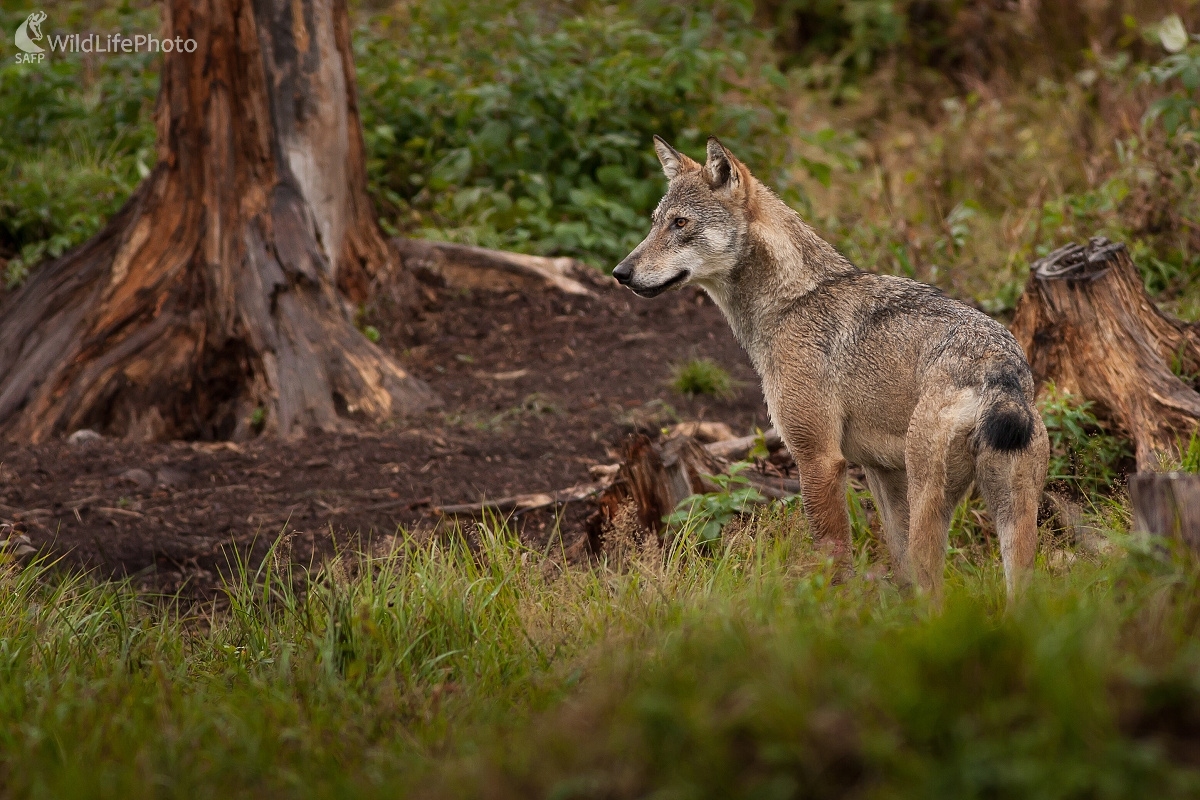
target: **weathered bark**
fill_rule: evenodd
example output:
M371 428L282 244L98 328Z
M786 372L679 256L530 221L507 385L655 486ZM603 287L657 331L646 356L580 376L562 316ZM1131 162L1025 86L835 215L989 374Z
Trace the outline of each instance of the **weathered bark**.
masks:
M1133 530L1182 540L1193 548L1200 549L1200 476L1192 474L1168 473L1143 473L1131 477L1129 484L1134 517Z
M133 438L237 438L251 435L254 427L283 434L342 427L346 417L382 418L418 410L437 400L426 386L409 375L353 327L350 304L364 301L371 282L389 277L397 261L377 227L365 186L365 172L345 0L170 0L164 7L166 36L197 40L196 51L164 54L157 114L159 163L130 200L97 237L41 270L0 308L0 426L10 438L32 442L86 426Z
M690 437L683 436L666 442L662 448L656 447L645 434L636 434L627 441L622 452L622 460L616 480L597 500L602 521L612 521L624 505L631 501L636 505L639 523L649 532L658 533L663 527L663 517L673 512L678 503L691 494L715 490L702 476L721 471L718 462Z
M1200 349L1193 329L1162 314L1148 296L1123 244L1096 238L1086 246L1066 245L1034 264L1011 329L1028 356L1037 382L1052 381L1060 388L1095 402L1098 415L1116 423L1135 443L1138 471L1151 471L1158 467L1159 454L1177 454L1179 440L1189 437L1200 421L1200 395L1175 373L1191 376L1200 371Z

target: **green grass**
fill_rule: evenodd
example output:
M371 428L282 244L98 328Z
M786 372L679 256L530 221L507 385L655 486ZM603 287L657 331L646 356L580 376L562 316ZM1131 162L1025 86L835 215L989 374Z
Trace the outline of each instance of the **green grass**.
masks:
M789 511L773 511L711 551L685 532L664 552L652 547L617 570L564 566L558 558L521 547L501 526L481 526L469 537L404 542L387 555L339 560L310 575L292 574L281 551L254 574L242 568L220 608L189 612L125 586L9 563L0 576L0 794L36 797L306 797L407 795L442 797L1186 797L1200 790L1200 773L1176 757L1194 747L1200 700L1196 563L1131 541L1106 563L1076 560L1068 573L1040 573L1028 598L1006 612L995 557L952 558L945 611L936 615L861 563L858 577L834 586Z
M697 396L702 395L718 397L727 397L732 393L735 384L729 373L721 365L709 358L692 358L673 367L671 385L674 390L683 395Z

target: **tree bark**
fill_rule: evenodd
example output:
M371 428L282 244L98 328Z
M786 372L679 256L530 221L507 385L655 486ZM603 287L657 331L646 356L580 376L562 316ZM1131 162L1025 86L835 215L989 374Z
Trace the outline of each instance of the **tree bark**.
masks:
M1145 292L1143 283L1123 244L1095 238L1086 245L1068 245L1035 262L1011 329L1027 354L1037 382L1053 381L1058 387L1094 402L1098 416L1114 422L1134 441L1138 471L1153 471L1159 466L1159 455L1177 456L1180 439L1185 442L1200 422L1200 397L1192 384L1200 368L1200 349L1194 329L1161 313Z
M664 528L663 517L672 513L679 502L689 495L715 489L701 476L721 471L719 463L689 436L682 436L669 440L661 447L655 446L646 434L635 434L628 439L622 450L622 459L616 479L597 499L599 513L593 524L598 542L599 527L615 519L623 506L631 502L636 506L638 520L645 531L657 534Z
M378 419L413 412L437 402L433 393L354 329L352 304L364 301L373 282L393 279L398 260L379 230L368 197L345 0L169 0L164 7L165 37L196 40L195 51L164 54L157 111L158 163L130 200L95 238L41 270L0 308L0 428L9 438L34 442L87 426L131 438L244 438L260 430L285 434L344 427L348 418Z
M1194 549L1200 549L1200 476L1192 474L1170 473L1146 473L1131 476L1129 486L1134 516L1133 530L1181 540Z

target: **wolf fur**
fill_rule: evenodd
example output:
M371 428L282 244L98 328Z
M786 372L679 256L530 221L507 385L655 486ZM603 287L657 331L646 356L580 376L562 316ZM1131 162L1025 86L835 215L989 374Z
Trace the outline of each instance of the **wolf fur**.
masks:
M861 464L879 510L895 574L940 600L949 523L955 508L974 480L995 520L1009 595L1017 593L1034 564L1037 534L1036 517L1049 454L1047 431L1034 405L1035 387L1026 358L1012 335L999 323L923 283L860 271L817 234L713 137L704 166L655 137L655 147L670 185L654 213L651 234L613 270L615 279L645 298L691 283L703 288L723 312L761 378L768 411L799 467L804 506L816 536L846 565L850 556L850 529L845 493L847 462Z

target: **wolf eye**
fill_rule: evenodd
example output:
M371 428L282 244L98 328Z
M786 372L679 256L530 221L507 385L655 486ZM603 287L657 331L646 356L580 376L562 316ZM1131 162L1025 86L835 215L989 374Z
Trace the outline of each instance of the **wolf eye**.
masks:
M678 217L672 221L672 227L678 229L682 229L688 224L688 220L686 218Z

